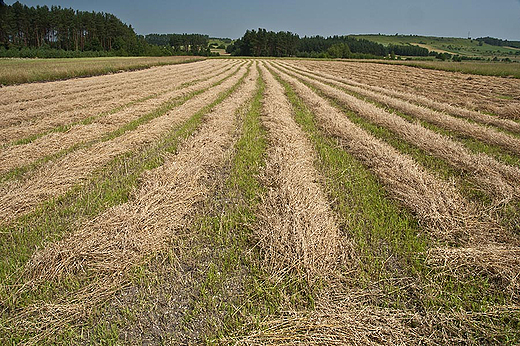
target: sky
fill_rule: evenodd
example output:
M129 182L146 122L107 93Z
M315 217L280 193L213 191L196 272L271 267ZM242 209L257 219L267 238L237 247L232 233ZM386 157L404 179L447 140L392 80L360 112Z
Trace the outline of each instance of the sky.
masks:
M201 33L216 37L240 38L247 29L263 28L274 31L290 31L301 35L341 35L366 33L397 34L412 34L434 36L461 37L470 37L474 38L488 36L511 40L520 40L520 0L299 0L252 0L248 1L234 0L88 0L19 0L28 6L45 5L54 5L81 10L113 13L125 23L131 24L138 34L161 33ZM5 1L7 5L15 1Z

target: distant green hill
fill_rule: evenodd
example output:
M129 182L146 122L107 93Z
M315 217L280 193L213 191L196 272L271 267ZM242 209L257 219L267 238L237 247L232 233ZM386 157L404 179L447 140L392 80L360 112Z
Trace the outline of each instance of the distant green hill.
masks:
M431 51L436 51L440 53L447 52L451 54L456 54L465 56L491 58L494 57L504 58L509 57L509 58L520 57L520 49L512 47L491 45L480 40L474 39L424 36L406 35L351 35L357 38L364 39L382 44L386 46L390 44L397 45L418 45Z

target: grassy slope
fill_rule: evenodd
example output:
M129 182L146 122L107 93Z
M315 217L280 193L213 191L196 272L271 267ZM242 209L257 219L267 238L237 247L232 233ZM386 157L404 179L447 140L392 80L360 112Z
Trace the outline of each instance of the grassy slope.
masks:
M104 57L102 58L82 58L68 59L64 58L56 59L0 59L0 85L8 85L32 82L50 81L73 78L107 74L117 72L143 69L155 66L170 65L195 61L204 59L199 57Z
M392 44L396 45L417 44L424 45L438 51L446 51L455 54L471 56L489 57L498 56L513 56L520 50L506 47L494 46L485 43L481 46L479 45L479 41L463 38L441 37L419 36L397 35L399 36L375 35L355 35L356 38L365 39L386 45Z

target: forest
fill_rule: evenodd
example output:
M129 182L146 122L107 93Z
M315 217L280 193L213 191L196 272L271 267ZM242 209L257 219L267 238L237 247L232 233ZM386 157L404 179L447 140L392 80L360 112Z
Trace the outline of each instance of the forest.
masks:
M318 58L366 58L381 57L389 55L424 56L429 56L429 51L427 49L412 45L391 45L387 47L381 44L362 39L358 39L350 36L340 36L336 35L327 37L319 36L304 37L300 38L297 34L283 31L275 32L260 28L258 31L254 30L247 30L243 37L239 39L233 44L228 46L227 51L233 55L246 56L266 56L283 57L292 56Z
M483 38L478 38L476 39L477 41L486 43L490 45L497 46L504 46L508 47L519 48L520 50L520 41L511 41L490 37L481 37Z
M185 34L167 36L168 41L163 44L153 39L164 35L151 35L145 36L137 35L131 25L127 25L114 15L109 13L80 11L68 8L41 6L32 7L16 2L12 5L6 5L0 1L0 56L9 57L75 57L98 56L150 56L181 55L208 55L207 43L208 39L206 35L193 35Z
M192 53L196 55L206 55L210 53L208 48L209 40L209 36L201 34L150 34L145 36L145 41L150 44L158 46L164 46L171 47L175 53Z

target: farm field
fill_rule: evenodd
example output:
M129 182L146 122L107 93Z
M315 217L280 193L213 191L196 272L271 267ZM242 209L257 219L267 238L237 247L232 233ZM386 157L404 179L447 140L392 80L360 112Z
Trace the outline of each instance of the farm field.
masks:
M520 62L491 62L469 61L457 62L449 61L427 60L423 61L421 60L374 60L370 61L366 60L362 60L359 62L365 62L387 64L392 64L410 66L420 68L446 71L451 72L459 72L467 74L474 74L488 76L493 76L513 78L520 78Z
M0 85L10 85L31 82L50 81L78 77L93 76L116 72L138 70L145 69L154 66L170 65L200 60L203 58L199 57L171 56L169 57L113 57L91 58L68 58L34 59L4 58L0 59Z
M366 62L231 58L213 59L78 79L8 86L0 89L0 338L7 344L235 344L239 345L352 344L520 344L520 80Z

